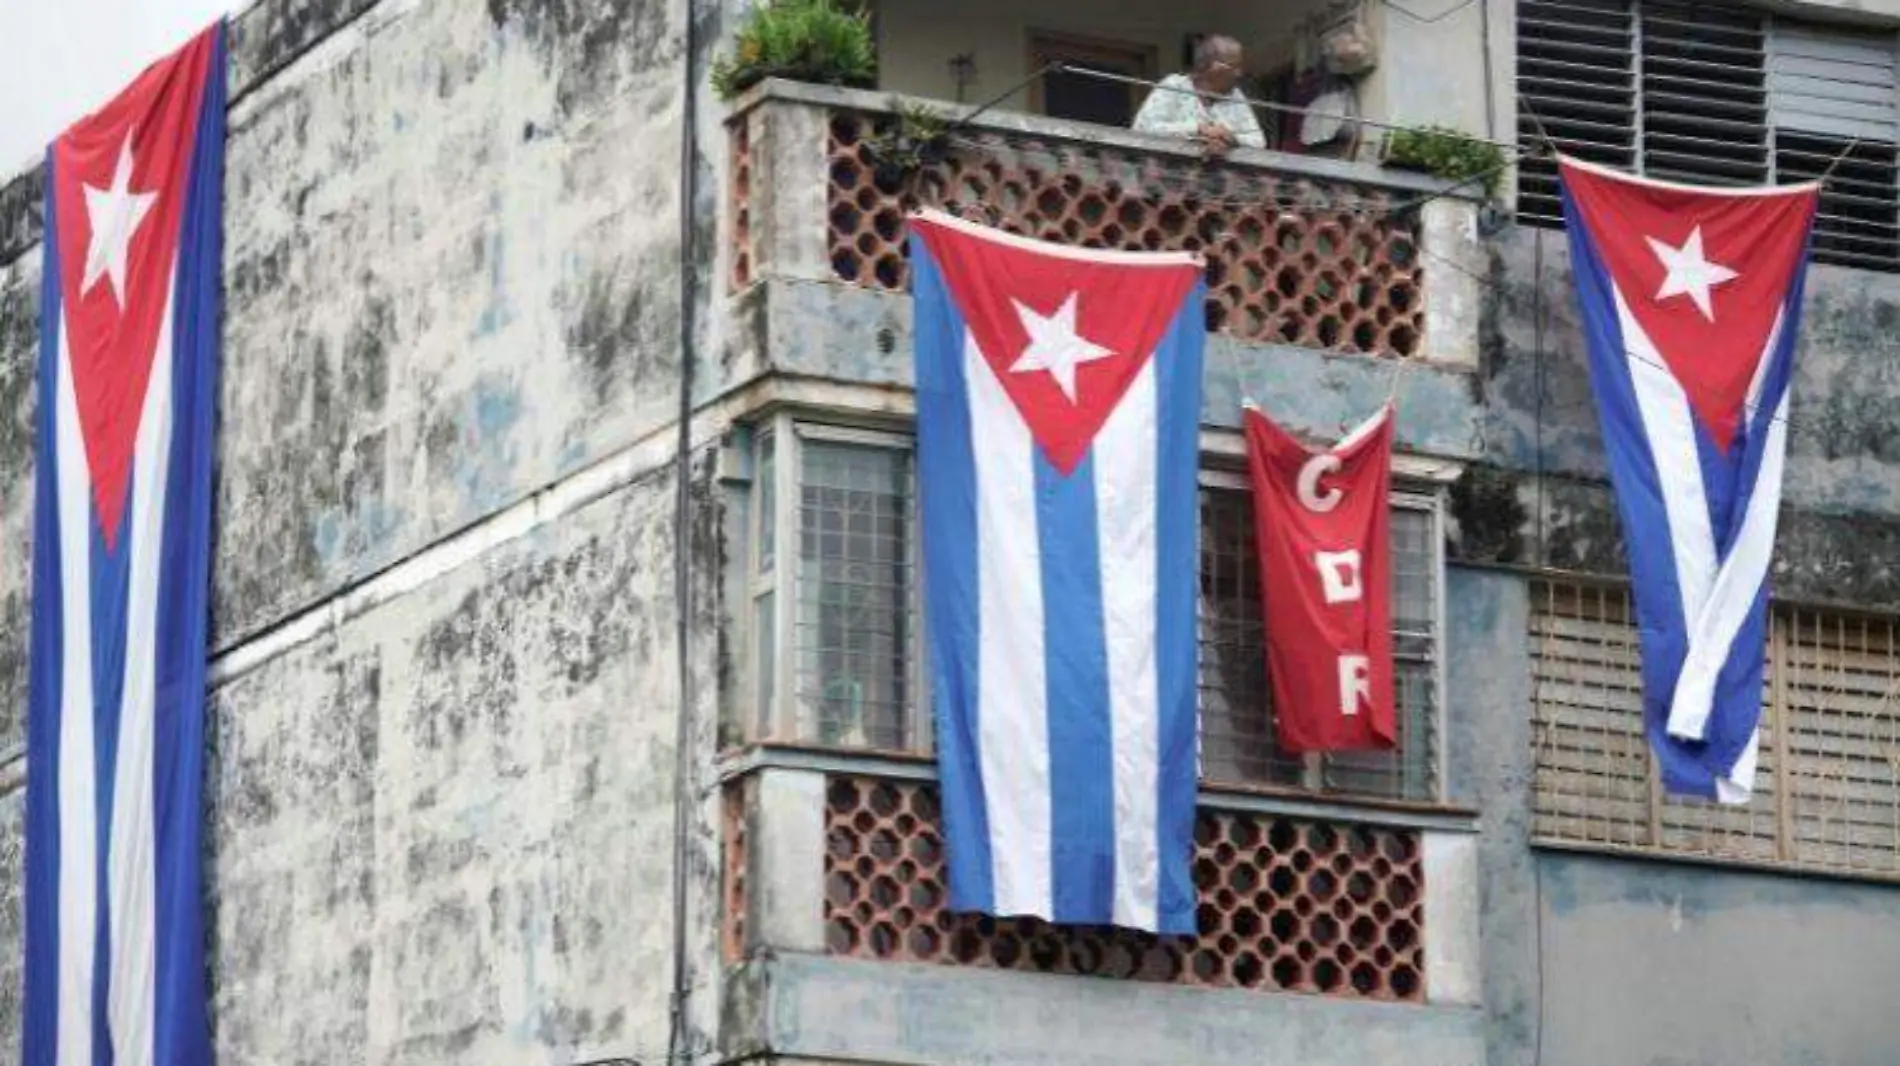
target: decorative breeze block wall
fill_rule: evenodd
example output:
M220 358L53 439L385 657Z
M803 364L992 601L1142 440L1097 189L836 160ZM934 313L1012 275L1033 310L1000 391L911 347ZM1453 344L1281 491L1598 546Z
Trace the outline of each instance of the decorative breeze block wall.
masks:
M1362 825L1338 825L1260 814L1202 810L1197 821L1194 875L1200 902L1198 937L1159 937L1107 927L1062 927L1031 919L999 919L947 911L946 873L935 783L833 776L828 790L825 907L827 949L833 955L1268 991L1302 992L1391 1001L1424 1002L1423 866L1417 832Z
M894 129L894 118L839 111L829 123L829 226L832 269L838 280L896 291L908 286L904 214L926 205L1020 235L1091 248L1200 251L1207 258L1208 328L1251 341L1273 341L1344 352L1412 358L1423 353L1424 327L1417 212L1392 212L1395 197L1380 188L1231 165L1195 162L1104 146L1079 146L975 131L959 134L947 157L906 175L878 165L875 143Z

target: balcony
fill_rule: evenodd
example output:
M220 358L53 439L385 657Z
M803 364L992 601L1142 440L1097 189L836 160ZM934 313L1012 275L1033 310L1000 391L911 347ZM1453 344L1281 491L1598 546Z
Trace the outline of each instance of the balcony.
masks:
M1247 344L1291 345L1341 354L1469 367L1476 365L1480 269L1476 203L1428 177L1340 160L1241 149L1222 162L1204 161L1189 143L1114 128L995 110L952 130L941 156L914 166L893 166L889 147L902 129L901 111L921 109L950 119L967 113L967 106L773 80L738 102L729 121L728 285L736 295L768 280L831 282L878 292L902 292L908 285L904 216L917 207L932 207L1020 235L1094 248L1198 251L1207 258L1208 329Z
M892 95L768 81L737 102L729 118L729 202L722 213L723 281L735 322L723 361L732 378L803 378L812 388L772 390L747 414L748 443L731 449L728 485L747 485L746 546L733 579L736 670L720 758L724 1054L826 1061L1052 1061L1152 1064L1300 1061L1314 1032L1332 1034L1343 1060L1462 1064L1482 1060L1475 816L1448 806L1437 746L1440 683L1433 645L1412 665L1405 753L1381 761L1289 762L1273 754L1249 606L1222 592L1254 587L1217 544L1203 546L1203 780L1194 858L1199 934L1173 938L950 911L917 644L912 485L904 426L910 372L905 215L925 205L1022 235L1090 248L1199 250L1208 261L1208 300L1210 421L1239 409L1227 372L1278 362L1325 374L1350 406L1393 388L1393 364L1430 364L1414 380L1419 409L1466 394L1477 355L1481 271L1476 205L1429 178L1341 160L1245 150L1211 163L1188 144L1111 127L994 110L955 130L941 156L890 166L892 139L919 107L953 118L968 107ZM1416 533L1415 615L1436 620L1441 533L1429 494L1400 526ZM1212 520L1207 527L1242 546L1242 525ZM1208 471L1210 506L1220 511L1220 471Z
M861 1061L938 1061L948 1040L967 1061L1027 1061L1023 1039L1041 1040L1049 1024L983 1025L973 1021L1035 1004L1060 1014L1079 1042L1118 1032L1131 1041L1080 1060L1137 1063L1278 1061L1276 1047L1296 1057L1300 1025L1321 1026L1366 1060L1465 1064L1482 1059L1475 837L1452 818L1372 812L1355 819L1323 806L1253 802L1242 796L1204 798L1197 824L1194 873L1200 901L1199 935L1183 938L954 913L947 909L943 847L934 783L924 766L840 754L753 749L725 764L722 926L728 972L725 1051ZM1162 1039L1170 1031L1202 1040L1193 1059ZM906 1003L935 1005L908 1017Z

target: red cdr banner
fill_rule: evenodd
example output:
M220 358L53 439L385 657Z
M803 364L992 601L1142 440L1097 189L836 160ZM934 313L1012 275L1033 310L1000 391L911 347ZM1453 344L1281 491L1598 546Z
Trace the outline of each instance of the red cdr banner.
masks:
M1281 748L1294 753L1392 747L1396 738L1391 626L1391 574L1388 497L1393 422L1390 403L1331 449L1316 451L1306 447L1254 407L1245 411L1266 628L1266 649Z

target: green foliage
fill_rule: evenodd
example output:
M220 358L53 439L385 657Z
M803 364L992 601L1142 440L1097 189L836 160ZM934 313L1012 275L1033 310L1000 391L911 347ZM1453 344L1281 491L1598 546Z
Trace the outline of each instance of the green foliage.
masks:
M1505 152L1499 145L1442 126L1428 126L1420 128L1395 131L1389 135L1385 144L1384 163L1388 166L1419 170L1455 182L1481 182L1487 195L1494 195L1507 163Z
M765 78L778 77L805 82L855 87L871 87L876 81L877 57L867 15L848 0L763 0L747 16L737 32L733 53L716 60L712 72L712 85L722 100L730 100Z
M941 160L947 152L949 137L949 120L947 116L928 106L893 98L892 109L896 119L888 131L872 140L868 146L870 155L878 165L896 174L909 174Z

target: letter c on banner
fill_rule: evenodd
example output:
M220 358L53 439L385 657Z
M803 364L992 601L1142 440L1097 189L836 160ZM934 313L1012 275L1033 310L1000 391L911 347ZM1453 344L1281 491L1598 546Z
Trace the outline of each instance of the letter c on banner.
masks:
M1320 514L1327 513L1336 508L1343 497L1343 492L1336 487L1329 489L1324 496L1318 494L1319 479L1326 474L1337 471L1342 465L1338 457L1330 452L1314 456L1302 466L1297 482L1297 491L1300 502L1310 511Z

